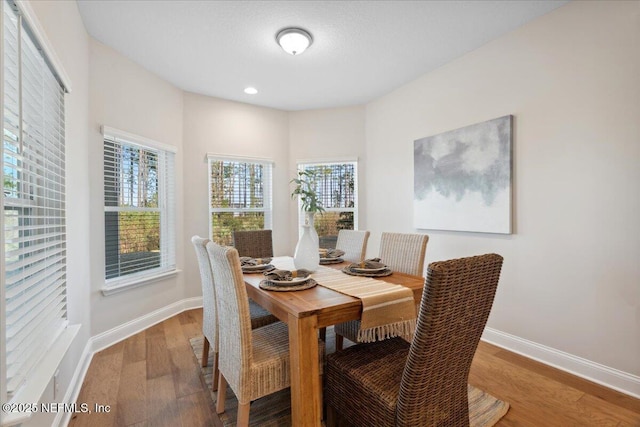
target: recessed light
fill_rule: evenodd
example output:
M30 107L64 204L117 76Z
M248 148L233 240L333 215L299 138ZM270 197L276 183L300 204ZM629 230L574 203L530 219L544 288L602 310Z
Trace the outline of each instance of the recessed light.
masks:
M246 87L244 90L245 93L248 94L253 95L258 93L258 90L256 88L252 87Z

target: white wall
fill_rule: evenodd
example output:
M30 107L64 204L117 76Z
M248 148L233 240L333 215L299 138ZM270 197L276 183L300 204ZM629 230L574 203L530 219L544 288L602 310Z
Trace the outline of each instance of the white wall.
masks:
M430 231L427 262L495 251L506 259L489 327L632 374L640 375L640 192L640 2L572 2L367 105L366 116L367 153L366 194L367 227L373 232L369 249L377 248L380 230L412 232L413 168L413 140L509 114L515 116L514 135L514 234L510 236Z
M290 138L288 176L290 180L297 176L297 161L302 160L324 160L352 158L358 158L358 180L362 183L367 166L365 146L365 110L364 106L289 112L289 140ZM292 255L299 236L299 228L297 219L298 209L297 201L291 199L289 213L291 219L289 223L290 241L290 250L288 254ZM365 215L366 210L362 208L366 202L366 192L361 191L359 197L360 208L358 221L360 229L364 229ZM294 186L290 184L288 188L290 194Z
M184 272L171 278L109 296L103 296L101 289L104 285L104 255L103 154L100 126L105 125L177 147L176 163L177 231L176 263L178 269L182 269L184 261L183 201L183 160L184 152L182 134L183 92L101 43L92 39L90 45L90 108L88 145L91 215L91 243L89 255L91 269L90 292L91 320L91 334L94 336L176 302L184 298Z
M59 393L54 397L52 380L41 399L42 402L62 402L67 389L75 385L70 382L90 337L89 278L89 266L87 262L90 228L89 214L88 151L87 141L88 137L89 71L89 40L75 2L34 2L30 4L71 81L72 93L65 95L66 133L66 190L67 221L66 225L67 239L67 299L68 316L70 324L82 324L81 329L60 365L59 376ZM34 426L50 425L56 415L38 413L25 425Z
M287 112L189 93L184 93L184 155L185 223L185 289L187 296L201 295L201 284L196 259L190 241L192 235L208 236L209 231L208 202L208 185L206 153L266 158L274 161L273 176L273 234L274 254L279 255L290 254L288 220L289 197L287 192L288 174L288 117Z
M640 210L640 91L639 78L640 2L575 2L571 3L367 105L356 107L290 113L182 92L86 35L74 1L31 3L72 80L73 93L67 96L68 274L69 319L84 327L61 367L62 390L66 387L89 338L183 299L200 295L199 277L189 241L191 235L208 233L206 152L274 158L274 246L277 254L291 253L297 239L296 204L288 198L296 160L344 156L360 158L360 228L372 230L369 255L377 253L381 231L412 232L413 140L507 114L515 115L514 235L506 236L430 231L426 262L493 251L506 256L503 274L489 327L640 376L640 225L636 219ZM184 270L178 277L105 298L99 291L104 283L102 186L102 123L178 147L178 266Z

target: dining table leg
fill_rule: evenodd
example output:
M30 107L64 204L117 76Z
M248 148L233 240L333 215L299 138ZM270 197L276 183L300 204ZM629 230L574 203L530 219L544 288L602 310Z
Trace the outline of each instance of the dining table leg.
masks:
M293 425L298 426L311 426L316 427L321 425L321 400L320 375L318 353L318 324L316 315L298 318L289 313L289 343L291 367L291 410Z

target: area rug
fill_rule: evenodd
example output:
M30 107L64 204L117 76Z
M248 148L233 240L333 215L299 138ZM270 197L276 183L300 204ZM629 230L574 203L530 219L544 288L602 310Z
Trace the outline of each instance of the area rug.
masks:
M289 388L252 402L250 412L250 426L271 427L288 427L292 426L290 410L290 397ZM468 385L469 399L470 427L490 427L497 423L507 412L509 408L509 404L496 398L489 394L475 387ZM224 427L236 427L237 401L232 391L228 386L224 413L219 416ZM214 405L217 397L215 392L211 392L212 378L212 354L210 351L208 366L200 369L211 395ZM195 337L190 340L192 348L200 366L201 366L203 343L203 337ZM334 352L333 340L327 340L327 352Z

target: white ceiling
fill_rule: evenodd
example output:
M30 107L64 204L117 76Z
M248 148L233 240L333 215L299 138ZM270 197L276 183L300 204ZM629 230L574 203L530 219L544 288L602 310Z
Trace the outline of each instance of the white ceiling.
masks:
M79 9L87 29L93 37L185 91L286 110L299 110L364 104L566 3L558 0L530 1L524 0L419 1L160 1L78 0ZM276 32L288 26L302 27L312 33L315 42L305 53L295 57L285 53L275 42ZM247 95L242 90L253 85L260 92L256 95Z

